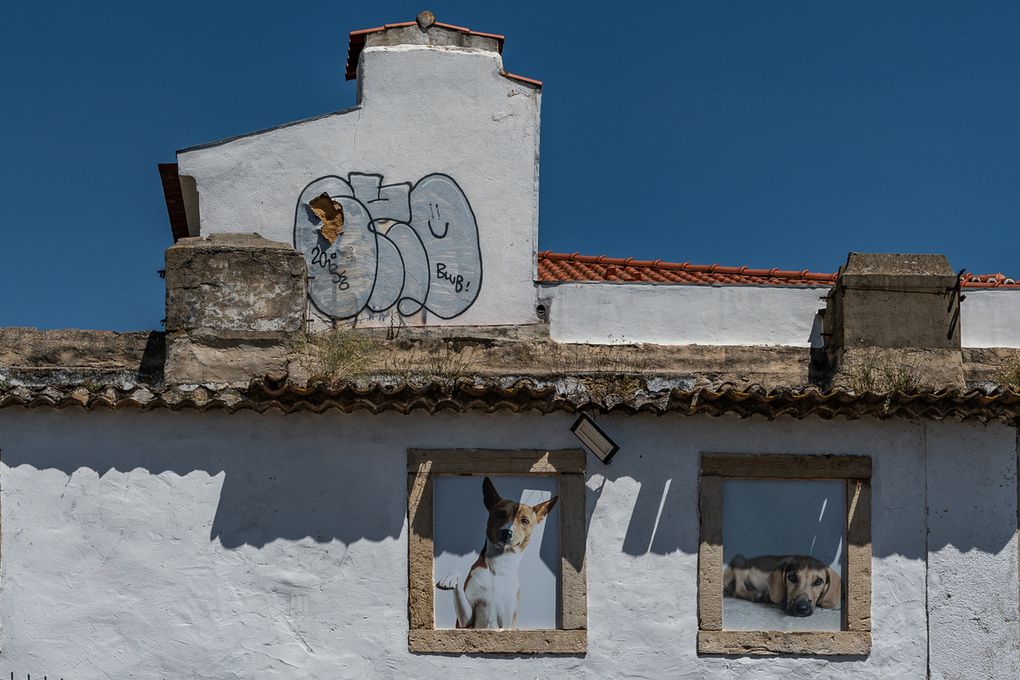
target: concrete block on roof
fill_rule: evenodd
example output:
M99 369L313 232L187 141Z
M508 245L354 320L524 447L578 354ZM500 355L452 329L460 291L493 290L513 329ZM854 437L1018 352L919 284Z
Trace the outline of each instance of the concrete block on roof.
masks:
M824 317L826 339L835 348L865 347L894 348L960 349L960 327L958 279L945 256L939 255L849 253L846 265L841 269L834 287L829 293Z
M306 315L307 273L304 259L291 245L270 241L254 234L216 234L203 238L184 238L166 251L166 328L168 332L199 330L290 333L304 331Z
M253 378L286 371L289 349L295 337L304 332L306 319L307 273L304 257L287 244L270 241L256 234L215 234L207 237L184 238L166 251L166 359L164 378L168 383L245 385Z
M965 384L961 348L960 288L958 278L944 256L927 254L880 254L850 253L827 297L823 319L826 356L831 372L831 383L860 391L909 391L924 387L961 387Z

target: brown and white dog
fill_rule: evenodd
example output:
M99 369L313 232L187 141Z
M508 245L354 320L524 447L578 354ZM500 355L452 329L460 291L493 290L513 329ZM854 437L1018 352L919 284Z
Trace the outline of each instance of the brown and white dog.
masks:
M437 589L454 591L457 628L512 628L516 625L520 597L519 564L535 527L542 522L558 501L558 496L532 506L503 499L499 494L490 479L486 477L483 482L483 502L489 513L483 547L462 584L458 574L452 574L436 584Z
M802 617L811 615L816 606L824 608L839 608L841 600L841 579L836 572L816 558L802 555L782 556L763 556L747 559L738 554L724 568L724 595L759 602L771 603L782 607L787 614Z

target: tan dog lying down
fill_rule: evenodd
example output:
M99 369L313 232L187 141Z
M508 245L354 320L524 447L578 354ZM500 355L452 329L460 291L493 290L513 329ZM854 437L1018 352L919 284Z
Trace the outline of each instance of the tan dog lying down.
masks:
M781 606L787 614L802 617L811 615L816 606L832 609L839 608L841 600L841 579L835 571L814 557L801 555L785 556L763 556L747 559L738 554L724 568L724 595L748 600L754 602L764 602Z

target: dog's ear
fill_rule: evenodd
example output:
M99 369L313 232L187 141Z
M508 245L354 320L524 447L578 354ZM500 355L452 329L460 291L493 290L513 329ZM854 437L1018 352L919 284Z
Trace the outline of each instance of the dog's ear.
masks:
M833 569L826 567L827 579L828 582L817 605L823 608L834 609L839 608L841 603L841 580L839 576Z
M747 561L742 554L738 553L730 560L729 566L733 568L747 568Z
M768 583L768 595L770 600L773 604L782 605L786 605L786 563L781 563L770 573Z
M536 521L539 522L543 521L544 519L556 504L558 500L558 496L555 496L550 499L537 504L532 508L536 515Z
M491 481L489 477L485 477L483 483L483 496L484 504L487 510L492 510L493 507L502 500L500 495Z

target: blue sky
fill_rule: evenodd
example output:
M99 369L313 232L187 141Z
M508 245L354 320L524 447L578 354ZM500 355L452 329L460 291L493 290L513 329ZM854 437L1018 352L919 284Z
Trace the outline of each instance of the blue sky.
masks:
M6 4L0 18L0 200L0 326L75 327L132 330L159 328L163 313L162 252L172 242L155 164L174 160L174 150L354 105L356 88L342 78L348 31L411 19L427 5L443 21L506 35L506 70L543 80L540 243L542 249L665 260L834 271L850 251L945 252L955 268L1020 275L1020 3L1013 0L895 2L707 1L677 3L280 2L121 2Z

